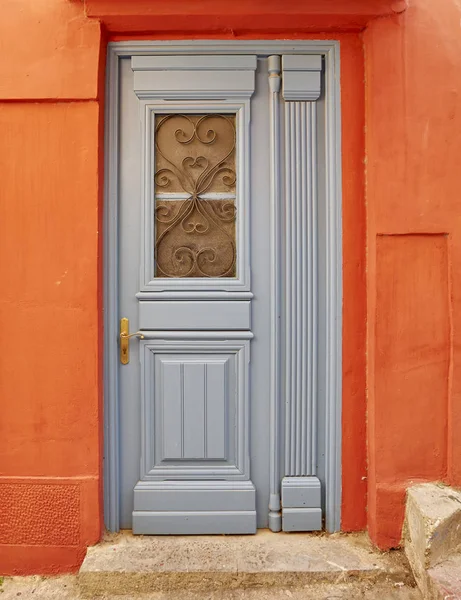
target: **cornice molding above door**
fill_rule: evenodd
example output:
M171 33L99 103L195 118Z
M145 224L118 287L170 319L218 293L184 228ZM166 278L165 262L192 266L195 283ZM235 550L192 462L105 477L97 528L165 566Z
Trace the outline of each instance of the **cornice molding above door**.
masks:
M277 0L236 0L228 1L204 0L192 3L188 0L120 0L116 2L112 0L84 0L86 16L99 20L109 32L121 34L166 35L220 35L227 37L243 34L255 35L259 33L308 33L332 31L361 31L373 19L402 12L407 8L406 0L312 0L308 3L304 0L292 0L288 3Z

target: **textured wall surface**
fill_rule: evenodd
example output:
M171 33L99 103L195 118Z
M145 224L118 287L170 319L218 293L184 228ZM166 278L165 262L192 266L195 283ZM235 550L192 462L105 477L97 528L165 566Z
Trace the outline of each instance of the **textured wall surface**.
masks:
M461 128L461 39L459 32L461 5L457 0L412 0L407 11L400 15L371 21L364 35L366 66L366 99L368 307L368 442L369 494L368 521L371 538L383 548L399 545L405 490L411 482L421 480L441 480L461 486L461 347L458 342L461 323L461 213L459 209L461 138L458 134Z
M29 482L23 483L0 484L0 544L58 546L78 546L79 542L80 499L79 494L79 486L66 484L56 485Z
M80 1L70 0L2 0L0 26L2 56L0 60L0 99L32 99L79 100L96 99L98 95L99 62L101 29L99 22L85 18Z
M370 421L370 445L373 461L369 477L374 477L374 486L370 491L369 508L376 511L376 519L370 522L370 532L381 545L393 546L399 541L392 538L394 530L397 535L404 515L404 494L409 481L413 479L442 480L446 477L447 466L448 385L450 365L450 300L447 235L387 235L377 237L376 256L376 293L375 348L374 379L375 402Z

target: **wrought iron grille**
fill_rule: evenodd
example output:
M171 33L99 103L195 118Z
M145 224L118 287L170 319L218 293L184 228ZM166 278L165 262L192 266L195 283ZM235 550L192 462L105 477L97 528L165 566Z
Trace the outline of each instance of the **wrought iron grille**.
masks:
M157 117L155 128L155 153L156 169L154 177L155 189L155 260L157 277L236 277L236 237L235 233L236 213L235 194L237 177L235 164L236 144L235 116L219 114L191 115L184 114L170 114Z

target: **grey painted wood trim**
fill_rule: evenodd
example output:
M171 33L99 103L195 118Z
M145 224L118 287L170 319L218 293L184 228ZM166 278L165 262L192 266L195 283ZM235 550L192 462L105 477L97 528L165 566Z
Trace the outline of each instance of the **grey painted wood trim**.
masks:
M140 302L152 300L208 300L229 301L229 291L215 291L211 290L201 291L187 291L178 290L176 291L166 290L159 292L154 291L144 292L139 292L135 294L136 297ZM243 291L245 292L233 291L231 296L233 300L251 300L254 296L252 292Z
M322 510L319 508L287 508L283 510L283 531L288 532L320 531L322 528Z
M169 100L173 99L187 101L201 99L220 99L243 98L250 97L254 90L255 78L255 73L248 71L196 71L189 72L185 71L137 71L134 75L134 87L136 95L140 98L151 99L160 98Z
M286 229L284 237L286 245L285 252L285 355L286 359L285 388L285 476L307 476L317 474L317 405L319 401L317 391L317 353L318 349L317 336L318 319L317 308L318 287L317 282L318 265L317 256L317 149L317 111L315 102L285 102L285 152L286 170L285 187Z
M154 301L145 301L139 302L139 329L190 330L220 330L225 322L227 328L233 330L251 330L251 301L234 301L233 299L214 301L205 300L181 301L170 300L164 301L158 299Z
M253 340L254 334L250 331L180 331L171 330L163 331L158 330L146 331L146 330L141 332L144 340L189 340L198 341L203 340L207 341L214 340L220 340L224 341L233 340Z
M118 321L119 317L118 296L118 175L119 113L119 55L108 50L107 62L106 85L104 171L104 240L104 292L103 307L104 341L104 468L104 520L106 528L111 531L119 531L120 525L120 442L119 419L119 394Z
M316 477L284 477L282 481L282 501L283 511L287 508L316 508L321 509L321 481Z
M277 54L317 54L330 55L331 51L339 52L339 42L331 40L251 40L239 42L231 40L199 40L195 41L185 40L174 40L158 41L137 41L109 42L108 47L109 54L115 54L120 57L127 57L143 55L198 55L231 54L235 55L248 54L255 54L261 56L267 56Z
M341 146L340 77L339 42L324 40L294 41L247 41L243 42L215 40L199 41L144 41L112 42L108 44L106 111L104 231L104 271L105 374L104 379L105 426L104 452L105 523L108 529L118 532L120 483L119 476L119 451L118 358L117 346L119 313L117 304L118 290L117 240L118 188L117 184L119 63L120 58L143 55L232 54L253 54L264 56L279 54L322 54L325 60L326 104L326 175L327 183L326 198L327 224L326 239L328 248L326 269L327 293L326 320L327 353L326 378L326 406L327 416L325 428L326 450L326 527L330 532L340 529L341 479L341 421L342 351L341 342L342 320L342 303Z
M235 57L231 55L214 55L210 56L196 55L192 55L188 53L186 57L174 56L160 56L156 55L144 56L135 56L132 60L132 69L135 71L162 71L166 70L171 71L226 71L245 70L256 71L257 60L255 55L250 55Z
M287 101L315 101L320 97L321 89L321 81L322 59L321 55L313 55L309 56L303 55L284 55L282 58L282 69L283 73L282 78L282 92L283 98Z
M185 100L212 98L241 98L250 97L254 91L257 60L255 55L240 56L224 55L203 56L191 55L185 56L145 56L132 58L132 68L134 72L134 89L139 98L187 99Z
M326 374L325 378L326 392L325 470L326 494L325 520L326 530L333 532L341 529L341 496L342 390L342 190L340 64L339 44L334 44L329 52L325 54L326 114L326 207L327 211L326 244L327 251L326 262Z
M281 292L280 288L281 268L280 250L281 244L281 215L280 204L281 174L280 111L281 60L279 55L271 55L268 61L270 100L270 236L271 240L270 249L271 256L270 291L271 295L270 304L270 324L271 328L270 355L270 489L269 512L269 528L275 532L280 531L282 526L280 492L281 481L280 462L280 426L281 396L280 392L281 382L281 355L280 351L281 339L280 329L281 311Z
M317 531L322 529L321 488L321 483L317 477L285 477L282 482L282 503L283 507L282 516L283 531Z
M251 481L199 481L184 480L174 481L153 481L139 481L136 485L134 491L134 511L225 511L255 511L255 488Z
M256 534L256 510L252 511L186 511L182 512L152 511L133 511L133 534L169 535L173 532L178 535L229 534Z

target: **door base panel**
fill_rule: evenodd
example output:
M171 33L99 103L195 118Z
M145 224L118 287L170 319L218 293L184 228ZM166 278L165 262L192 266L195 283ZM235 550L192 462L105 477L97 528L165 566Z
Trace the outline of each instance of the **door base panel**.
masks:
M134 512L152 511L181 512L214 511L251 512L256 511L255 502L255 488L251 481L142 481L137 484L134 490Z
M171 512L163 511L156 512L150 511L133 511L133 533L146 535L187 535L220 534L256 534L256 510L253 511L187 511L183 512L175 511Z
M140 481L136 486L134 492L133 533L161 535L176 534L256 534L256 519L255 488L251 481L190 481Z

